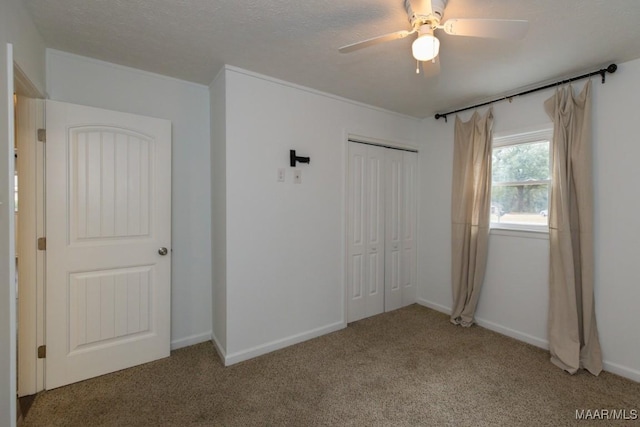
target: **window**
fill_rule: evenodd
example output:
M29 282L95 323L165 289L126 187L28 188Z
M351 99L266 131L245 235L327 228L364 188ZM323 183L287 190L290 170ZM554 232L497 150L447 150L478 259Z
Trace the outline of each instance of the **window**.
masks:
M493 140L492 157L491 224L492 228L534 231L548 231L548 204L551 179L550 160L550 144L552 133L551 128L537 131L522 133L513 133L502 136L495 136Z

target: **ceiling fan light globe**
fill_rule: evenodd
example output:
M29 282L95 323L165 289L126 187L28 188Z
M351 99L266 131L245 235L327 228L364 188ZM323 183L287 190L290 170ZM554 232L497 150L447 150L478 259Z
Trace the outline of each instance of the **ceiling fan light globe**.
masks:
M412 45L412 52L415 59L419 61L427 61L431 60L437 56L439 52L439 48L440 44L439 39L430 34L423 34L414 41Z

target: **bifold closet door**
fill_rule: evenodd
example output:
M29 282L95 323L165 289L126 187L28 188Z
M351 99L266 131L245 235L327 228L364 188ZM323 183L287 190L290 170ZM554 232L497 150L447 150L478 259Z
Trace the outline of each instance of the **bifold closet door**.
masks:
M414 303L416 298L416 252L415 235L416 207L415 188L417 157L417 153L391 149L386 152L386 162L385 224L385 311L390 311Z
M347 298L347 321L351 322L380 313L397 309L416 302L416 205L417 153L357 143L349 143L348 190L348 210L347 231L348 235Z
M384 190L385 148L355 143L348 143L348 211L347 230L348 236L347 253L347 321L351 322L384 312L384 238Z
M416 197L417 191L416 187L417 177L417 153L413 152L402 152L403 159L402 168L402 220L401 228L402 232L401 241L402 254L401 255L401 306L409 305L416 302L417 286L417 264L416 266L417 254L416 222L417 202Z
M403 191L403 152L398 150L389 150L386 154L386 196L385 217L385 311L390 311L402 307L401 266L402 247Z

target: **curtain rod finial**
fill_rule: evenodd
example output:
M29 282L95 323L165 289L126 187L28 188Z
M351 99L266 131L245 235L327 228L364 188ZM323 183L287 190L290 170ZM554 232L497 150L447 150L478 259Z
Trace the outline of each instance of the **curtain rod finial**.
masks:
M612 63L605 69L601 69L599 72L601 76L602 83L604 84L606 79L605 76L607 72L610 73L615 73L617 69L617 65Z
M435 115L435 119L437 120L441 118L444 118L446 123L447 121L447 115L445 114L436 113Z

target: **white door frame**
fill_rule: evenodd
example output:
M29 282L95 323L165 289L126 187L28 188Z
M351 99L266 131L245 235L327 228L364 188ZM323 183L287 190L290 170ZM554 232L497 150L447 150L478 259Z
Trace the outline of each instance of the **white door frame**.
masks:
M44 359L37 358L37 347L44 344L44 283L45 251L36 251L36 238L44 235L44 142L37 142L37 129L44 128L44 97L17 64L14 64L14 91L27 105L18 104L16 111L18 155L19 198L19 220L17 226L17 254L19 261L16 272L19 280L18 310L17 314L18 326L17 336L18 346L17 372L18 376L17 391L19 396L31 395L44 390Z
M16 364L16 326L15 273L15 242L14 213L10 211L13 205L12 198L8 195L0 200L0 204L7 202L5 207L1 205L3 220L0 224L0 232L8 256L1 260L2 264L0 268L2 279L6 281L6 287L0 292L4 298L0 298L2 309L6 315L0 325L0 340L6 340L1 350L0 359L3 364L0 369L8 370L8 375L4 375L0 383L0 424L15 426L17 410L17 399L15 398L17 369ZM14 168L9 156L14 146L13 93L14 88L13 65L13 47L12 43L6 43L5 71L6 75L0 83L6 90L6 98L0 102L7 102L7 111L6 141L7 145L3 149L5 154L0 154L3 165L0 165L0 173L4 175L1 180L5 186L5 190L9 190L9 184L13 179Z
M348 253L349 238L348 233L349 214L348 210L349 202L349 183L347 178L349 175L349 164L350 166L348 143L356 143L367 144L386 148L419 153L418 147L408 142L399 142L367 136L360 133L354 133L347 131L344 138L343 153L344 176L343 183L344 204L343 219L343 234L344 238L343 243L343 268L344 272L343 277L343 313L345 326L347 324L348 312L349 291L348 286L349 280L348 275L349 271L348 262L349 262ZM415 199L416 197L416 210L418 205L417 200L418 195L416 190ZM416 174L418 173L416 168Z

